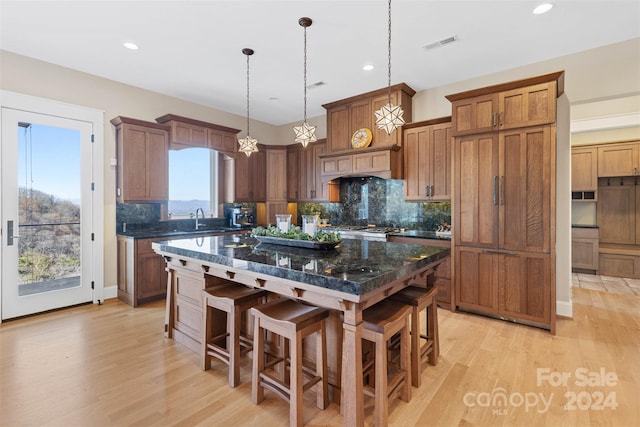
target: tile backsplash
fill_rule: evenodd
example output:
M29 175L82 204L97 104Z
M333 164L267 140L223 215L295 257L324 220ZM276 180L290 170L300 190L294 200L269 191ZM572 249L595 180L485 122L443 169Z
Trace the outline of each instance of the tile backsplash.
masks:
M403 192L403 180L387 180L373 177L363 178L342 178L340 184L340 203L298 203L298 224L300 224L301 215L319 212L321 218L327 218L333 225L365 225L374 224L380 226L392 226L413 229L434 230L444 222L451 223L451 202L405 202Z

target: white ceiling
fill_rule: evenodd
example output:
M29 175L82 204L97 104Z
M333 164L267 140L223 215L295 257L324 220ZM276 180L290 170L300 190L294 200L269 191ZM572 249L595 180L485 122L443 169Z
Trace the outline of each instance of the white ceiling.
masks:
M246 112L246 58L241 51L246 46L256 51L251 58L251 118L277 125L301 120L303 112L303 29L298 24L299 17L308 16L314 20L308 31L308 85L321 81L327 85L308 90L308 117L324 115L323 104L387 86L387 2L383 0L331 1L310 0L284 1L253 0L112 1L0 0L0 48L9 51L244 116ZM634 38L640 37L640 0L552 0L555 6L547 15L532 15L532 9L542 1L509 0L433 1L394 0L392 6L392 84L403 82L419 91ZM457 42L427 51L422 46L453 35L458 37ZM124 41L133 41L141 47L137 52L121 47ZM375 64L375 71L365 72L360 68L367 63Z

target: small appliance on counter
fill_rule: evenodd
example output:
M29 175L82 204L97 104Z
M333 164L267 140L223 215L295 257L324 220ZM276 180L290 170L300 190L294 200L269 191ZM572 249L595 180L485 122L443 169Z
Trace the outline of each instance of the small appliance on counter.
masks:
M236 228L245 228L254 227L256 224L256 217L254 213L251 209L240 207L242 206L234 206L230 211L230 226Z
M437 229L435 233L437 237L446 237L451 238L452 233L451 230L451 224L450 226L447 222L443 222Z

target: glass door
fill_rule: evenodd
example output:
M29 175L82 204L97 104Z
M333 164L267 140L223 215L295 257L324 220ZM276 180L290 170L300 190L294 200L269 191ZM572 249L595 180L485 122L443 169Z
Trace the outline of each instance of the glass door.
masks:
M2 247L2 318L6 319L86 302L92 301L91 262L85 262L91 257L91 188L92 164L91 123L34 113L2 108L2 220L4 229Z

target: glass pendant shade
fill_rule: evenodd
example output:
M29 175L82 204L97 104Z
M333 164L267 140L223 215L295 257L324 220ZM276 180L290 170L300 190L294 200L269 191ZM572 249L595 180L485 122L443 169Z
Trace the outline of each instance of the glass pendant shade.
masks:
M401 106L395 106L390 103L388 103L379 110L375 111L376 121L375 122L379 129L384 129L389 135L396 129L404 125L405 121L403 118L403 111Z
M316 126L311 126L305 121L299 126L294 127L293 129L296 135L295 142L298 142L302 144L302 146L306 148L308 144L317 140L315 133Z

